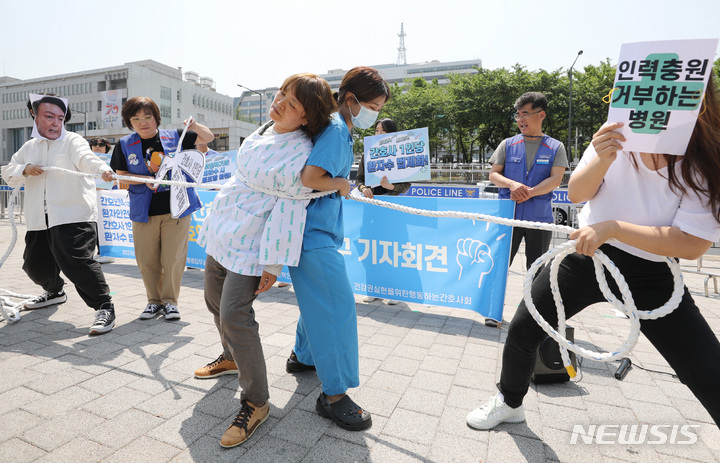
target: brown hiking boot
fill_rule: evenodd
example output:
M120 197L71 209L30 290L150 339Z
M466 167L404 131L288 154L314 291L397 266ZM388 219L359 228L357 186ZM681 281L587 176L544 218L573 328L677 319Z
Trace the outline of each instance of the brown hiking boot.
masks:
M238 374L238 370L234 361L227 360L222 353L217 359L203 367L196 370L195 373L195 377L199 379L208 379L217 377L223 375L234 375Z
M269 400L259 407L246 400L242 402L242 407L237 415L222 437L220 443L223 448L230 448L239 445L247 441L257 428L261 424L269 417Z

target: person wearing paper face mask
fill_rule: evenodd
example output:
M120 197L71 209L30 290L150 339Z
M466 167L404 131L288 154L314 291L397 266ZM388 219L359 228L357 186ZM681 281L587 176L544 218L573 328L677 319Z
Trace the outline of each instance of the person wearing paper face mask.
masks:
M187 254L191 214L202 206L194 188L188 188L189 207L177 220L171 216L170 187L136 181L125 181L129 184L130 214L136 260L146 289L148 302L139 319L153 319L162 314L166 320L179 320L178 300ZM161 120L159 108L152 99L145 97L133 97L122 106L122 116L126 125L134 132L120 139L114 148L110 166L120 174L154 179L164 157L176 152L183 130L158 130ZM187 128L180 151L194 149L196 143L213 141L214 136L207 127L193 120L185 121Z
M363 128L372 127L380 110L390 97L389 87L376 70L368 67L355 67L345 75L335 96L339 110L334 114L329 126L313 139L315 145L303 170L301 180L304 185L318 191L338 190L337 192L311 201L307 209L307 218L302 250L298 266L289 268L300 311L300 318L297 325L295 347L286 363L286 372L294 373L315 369L322 384L322 391L316 402L316 409L320 415L331 419L340 427L350 430L368 429L372 424L370 415L347 396L347 389L359 386L359 368L357 322L355 301L342 256L338 251L344 240L342 216L342 197L350 194L351 186L347 179L353 162L353 141L349 131L354 127Z
M628 285L637 308L646 311L662 307L668 300L674 288L674 278L664 256L694 260L702 256L720 237L720 99L711 75L693 132L684 155L674 155L623 151L624 136L618 130L623 124L607 122L595 134L569 182L568 198L574 203L587 202L579 216L580 228L569 235L570 239L577 240L575 253L565 257L559 267L557 281L567 320L592 304L607 301L600 289L591 256L599 249L614 263ZM720 426L720 343L685 286L683 297L674 311L657 319L640 319L640 329L676 373L679 381L687 386L709 413L710 417ZM517 423L525 420L522 402L528 390L539 347L546 334L534 319L522 300L509 327L504 349L498 394L467 416L467 424L478 429L490 429L503 422ZM531 291L534 303L543 318L557 329L557 311L550 285L550 266L546 264L533 282ZM613 279L606 278L616 298L624 299Z
M115 326L115 312L108 286L99 263L92 260L97 234L97 211L94 179L45 169L47 167L56 167L77 172L102 175L103 181L112 181L112 169L92 152L86 140L76 133L66 132L64 125L71 116L67 100L51 94L43 95L31 94L27 105L34 120L33 138L25 143L13 156L9 164L2 167L2 176L12 188L25 181L25 216L27 227L23 268L32 281L43 288L44 294L25 304L26 309L39 309L64 303L67 299L60 271L73 283L84 302L97 313L89 334L101 334L109 332Z

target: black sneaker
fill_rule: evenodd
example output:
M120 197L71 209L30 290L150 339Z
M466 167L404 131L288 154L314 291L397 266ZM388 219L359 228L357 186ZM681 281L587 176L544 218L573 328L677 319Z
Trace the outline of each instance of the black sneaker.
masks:
M286 373L296 373L306 371L313 371L317 368L313 365L308 365L303 363L298 360L294 350L292 350L290 355L286 362Z
M25 308L30 310L43 308L54 305L58 305L66 302L67 298L66 294L62 288L59 292L53 293L46 291L40 296L25 304Z
M100 309L96 311L95 320L93 324L90 328L89 334L92 335L103 334L108 332L112 330L115 324L115 318L114 309L111 305L111 309Z
M181 317L176 305L175 304L165 303L163 306L163 310L164 316L166 320L177 320Z
M150 319L154 318L159 314L160 314L162 309L162 305L154 304L149 302L146 307L139 317L141 319Z

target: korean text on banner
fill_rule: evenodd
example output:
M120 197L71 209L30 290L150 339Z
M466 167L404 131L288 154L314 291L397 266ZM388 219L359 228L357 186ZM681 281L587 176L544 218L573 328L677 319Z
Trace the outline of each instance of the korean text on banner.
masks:
M233 175L237 168L237 150L232 151L206 155L206 161L202 181L204 183L215 183L219 184L223 183Z
M364 138L365 185L376 186L380 185L382 178L386 175L390 183L430 180L428 128L421 128L386 134L377 135Z
M97 192L98 204L98 235L101 255L106 256L131 258L135 257L132 229L132 223L129 216L129 203L128 190L101 190Z
M609 122L623 122L622 132L626 139L622 146L625 151L632 151L684 155L698 116L702 109L701 105L708 80L712 73L713 60L719 39L703 39L631 43L622 45L608 116Z
M409 302L470 309L497 320L501 320L508 270L512 227L485 222L456 218L434 218L410 214L353 201L345 201L343 207L345 242L340 251L344 256L349 277L354 293ZM507 218L513 218L514 202L507 200L477 200L434 198L384 197L384 201L426 210L473 212Z

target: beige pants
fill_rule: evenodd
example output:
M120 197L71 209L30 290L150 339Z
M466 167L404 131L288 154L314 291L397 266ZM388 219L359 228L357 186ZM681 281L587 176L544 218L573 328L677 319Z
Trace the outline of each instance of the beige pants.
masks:
M183 275L186 264L188 245L188 235L191 219L190 215L180 219L173 219L169 213L164 215L150 216L147 223L137 222L132 221L135 254L137 263L141 273L146 290L148 302L156 304L167 303L177 304Z

